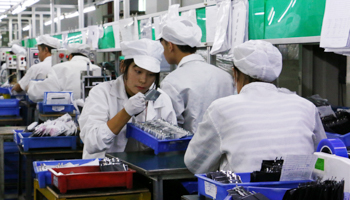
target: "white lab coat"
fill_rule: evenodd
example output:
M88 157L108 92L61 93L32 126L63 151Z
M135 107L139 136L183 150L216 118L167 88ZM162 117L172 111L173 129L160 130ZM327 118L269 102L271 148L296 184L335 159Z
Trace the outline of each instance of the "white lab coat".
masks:
M52 66L51 56L49 56L45 58L44 61L40 62L37 64L32 65L26 72L25 74L18 83L20 85L21 89L25 91L27 88L27 87L32 79L45 79L50 71Z
M82 56L74 56L71 60L66 62L57 64L53 66L47 78L43 81L34 81L30 82L30 85L27 93L30 99L35 102L43 101L44 93L46 91L72 91L73 93L74 99L81 99L81 71L86 71L88 62L90 66L90 70L94 70L94 75L101 75L101 68L96 65L91 64L90 60L86 57Z
M180 62L177 69L169 74L162 82L161 85L162 90L170 96L177 116L178 124L188 131L195 133L199 122L201 122L205 111L214 100L234 94L235 90L233 78L230 74L216 67L205 62L201 56L196 54L192 54L183 58Z
M79 119L79 123L81 131L80 136L84 143L83 156L84 159L91 158L99 158L104 157L106 152L122 152L125 150L128 140L126 137L126 127L125 125L118 135L116 135L111 131L107 125L107 121L114 117L119 111L123 109L128 99L126 92L122 75L115 80L102 83L92 88L86 101L81 115ZM132 117L129 122L135 121L144 123L147 111L147 120L159 119L161 118L171 123L176 124L176 116L172 106L170 98L162 90L157 89L162 93L155 102L149 101L147 109L136 117ZM131 151L136 149L130 149Z
M320 140L326 137L317 109L311 102L293 93L286 89L278 89L273 84L260 82L253 82L244 86L239 94L216 100L210 106L204 115L203 120L199 125L198 129L191 141L185 154L185 163L189 170L194 173L204 173L217 170L230 170L234 172L246 172L259 171L261 166L262 160L273 160L277 157L282 157L288 154L296 154L300 155L311 154L315 151Z

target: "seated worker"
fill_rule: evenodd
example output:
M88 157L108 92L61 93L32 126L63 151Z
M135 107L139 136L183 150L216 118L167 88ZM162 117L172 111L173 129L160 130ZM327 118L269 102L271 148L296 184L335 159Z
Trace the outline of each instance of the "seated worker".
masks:
M88 63L90 70L95 72L95 75L101 75L101 68L96 65L93 65L88 57L90 49L88 45L75 43L68 45L67 49L70 53L69 57L69 61L57 64L52 67L46 79L42 81L31 81L29 85L28 94L29 98L34 102L38 102L43 100L44 96L44 92L49 91L73 91L73 99L81 99L81 71L86 71Z
M204 173L219 170L230 170L234 172L246 172L259 171L263 160L271 160L289 154L305 155L314 153L319 142L326 137L319 114L313 103L284 88L278 88L271 83L279 76L282 69L282 56L278 49L268 42L257 40L251 40L235 47L233 51L234 71L234 78L236 83L238 94L216 100L209 107L205 113L196 133L190 142L184 158L185 164L192 173Z
M121 72L124 73L115 80L102 83L92 88L86 101L79 119L79 123L81 131L80 136L84 144L83 155L83 159L92 158L103 158L106 152L117 152L142 150L142 145L131 139L126 139L126 123L131 121L136 122L143 122L148 120L163 119L173 124L177 123L175 114L169 96L160 90L161 94L156 101L146 101L144 94L150 89L156 89L159 84L159 77L161 57L163 49L159 42L148 39L141 39L136 41L126 42L121 43L122 56L125 55L125 60L121 62Z
M162 29L159 37L164 49L164 56L169 64L176 64L178 68L164 78L161 84L161 89L169 95L171 99L177 116L178 124L185 129L195 134L198 125L201 121L206 110L213 101L220 98L232 95L236 92L232 75L217 67L208 63L199 55L195 54L197 47L201 45L202 32L199 26L186 19L181 18L166 22Z
M14 91L19 92L23 91L27 91L29 83L32 79L45 79L47 75L51 69L52 64L51 61L51 51L52 49L56 49L60 47L60 42L59 40L48 35L41 35L36 39L37 41L37 47L39 51L38 55L39 57L40 62L37 64L32 65L26 72L25 74L12 89Z

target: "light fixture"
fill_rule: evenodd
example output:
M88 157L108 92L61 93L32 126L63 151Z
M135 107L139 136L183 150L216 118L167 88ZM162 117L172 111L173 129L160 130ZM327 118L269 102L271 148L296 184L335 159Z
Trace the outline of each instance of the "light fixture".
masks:
M25 26L22 30L24 31L28 31L30 29L30 25Z
M25 7L20 5L16 7L12 12L13 15L17 14L25 10L27 8Z
M45 22L44 25L47 26L52 24L52 20ZM56 24L58 20L57 16L55 19L54 17L54 21ZM59 19L61 20L65 18L62 14Z
M67 14L66 16L65 14L65 18L71 18L79 16L79 14L76 10L76 12Z
M0 18L0 20L6 18L8 16L6 15L1 15Z
M24 2L23 5L25 7L29 7L36 3L40 1L41 0L28 0Z
M95 6L92 6L84 8L83 13L86 13L96 10Z
M52 21L52 20L48 21L43 24L46 26L51 25Z

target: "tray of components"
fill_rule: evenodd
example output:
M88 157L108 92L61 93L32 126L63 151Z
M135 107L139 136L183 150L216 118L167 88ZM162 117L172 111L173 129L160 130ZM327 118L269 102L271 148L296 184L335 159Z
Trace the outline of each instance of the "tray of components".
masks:
M39 112L44 113L71 113L74 111L73 98L73 93L71 92L45 92L44 94L44 98L43 102L38 102L38 106Z
M29 149L42 148L68 148L68 147L74 150L76 149L77 145L77 141L78 137L76 136L64 136L48 137L50 136L44 137L30 137L31 134L23 133L25 134L19 133L17 133L18 136L20 140L19 146L20 145L23 147L24 151L29 151Z
M149 122L135 124L131 123L127 123L127 128L126 137L129 138L129 137L133 138L149 147L153 149L156 155L163 152L180 151L185 151L193 135L189 132L183 129L177 132L168 127L162 129L158 127L149 128L148 124L153 121L147 121ZM181 134L181 131L186 133L179 135L181 136L176 136L177 133ZM160 120L154 120L157 121L162 121ZM173 132L176 132L174 135ZM175 127L178 128L180 127Z
M116 171L100 172L100 166L79 166L81 167L57 168L52 168L48 170L51 172L51 180L52 184L58 188L61 193L65 193L69 190L84 189L92 188L111 187L125 187L128 189L132 189L133 185L133 174L137 171L130 169L127 171Z
M19 110L20 112L19 100L17 99L0 99L0 116L18 116L20 115Z

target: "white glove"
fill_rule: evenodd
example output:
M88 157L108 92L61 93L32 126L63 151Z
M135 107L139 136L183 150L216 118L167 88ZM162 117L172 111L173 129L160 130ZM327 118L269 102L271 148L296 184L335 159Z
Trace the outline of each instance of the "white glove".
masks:
M138 93L130 98L129 99L126 103L124 107L125 111L131 116L133 116L140 113L146 108L146 104L145 95L140 92L138 92Z

